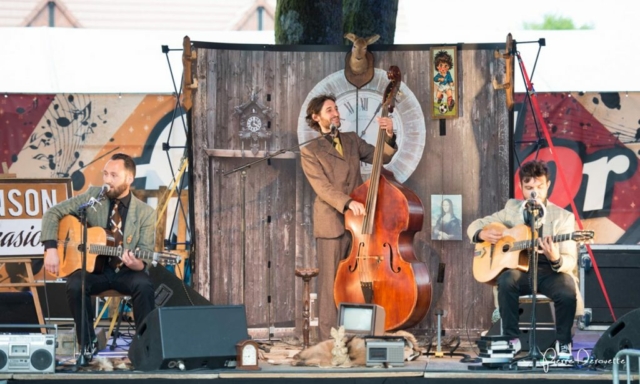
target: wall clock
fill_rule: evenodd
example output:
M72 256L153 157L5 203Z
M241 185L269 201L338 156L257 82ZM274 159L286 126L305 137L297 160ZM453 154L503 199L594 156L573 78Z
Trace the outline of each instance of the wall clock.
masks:
M386 71L376 68L373 79L367 84L358 90L347 81L342 70L329 75L316 84L308 94L301 107L298 123L298 139L300 143L318 136L317 132L308 127L305 120L307 103L314 97L327 92L336 96L336 103L341 116L341 132L355 132L372 145L376 142L378 127L375 117L380 115L381 110L382 96L389 82ZM402 82L394 111L392 116L397 137L398 151L390 163L385 165L386 169L394 173L396 180L402 183L407 180L416 168L422 156L425 144L426 132L424 116L419 102L411 90ZM371 171L371 165L362 163L361 168L363 179L367 179Z
M250 94L250 99L246 102L234 108L236 114L240 116L239 120L240 126L239 136L242 140L250 140L251 152L255 155L259 152L259 139L267 138L271 136L270 123L272 112L270 107L265 107L258 99L259 89L254 89ZM243 142L244 149L244 141Z

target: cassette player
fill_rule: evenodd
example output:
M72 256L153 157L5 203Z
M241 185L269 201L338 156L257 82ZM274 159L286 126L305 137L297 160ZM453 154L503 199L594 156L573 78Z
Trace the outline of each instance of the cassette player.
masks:
M366 366L375 366L385 364L396 366L404 366L404 339L395 337L365 337L366 351Z
M0 373L54 373L56 363L55 358L56 338L57 334L23 333L25 334L11 334L1 333L3 328L0 328Z

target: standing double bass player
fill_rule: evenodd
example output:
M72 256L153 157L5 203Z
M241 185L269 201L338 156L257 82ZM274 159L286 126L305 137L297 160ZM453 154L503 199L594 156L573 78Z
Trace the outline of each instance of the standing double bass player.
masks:
M340 114L333 95L324 95L316 96L308 103L306 121L310 127L325 136L326 140L316 140L301 148L301 161L303 170L309 182L317 195L314 204L314 233L319 272L318 278L319 340L329 339L331 327L337 324L337 310L334 301L333 286L338 263L348 255L351 243L351 234L345 230L344 212L351 210L354 215L363 215L366 207L360 202L354 200L349 196L363 181L360 170L360 162L372 163L374 155L375 147L369 144L354 132L340 132ZM378 117L379 128L386 131L383 162L388 163L397 150L396 137L393 131L393 120L388 117Z

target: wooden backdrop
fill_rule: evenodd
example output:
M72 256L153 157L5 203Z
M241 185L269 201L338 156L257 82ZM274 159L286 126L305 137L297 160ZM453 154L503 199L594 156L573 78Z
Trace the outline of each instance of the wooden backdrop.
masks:
M316 266L315 241L312 235L312 205L315 196L302 171L297 150L252 166L243 172L225 173L256 159L239 137L239 117L233 109L248 100L250 87L260 87L259 100L274 111L271 121L272 137L267 140L267 150L272 152L297 145L298 116L305 98L314 85L331 73L344 69L344 58L350 46L256 46L193 42L196 58L193 69L197 82L191 121L193 149L194 239L196 250L195 288L215 304L246 304L249 327L300 325L302 314L302 281L294 275L295 268ZM490 286L478 283L471 277L472 247L465 234L462 241L431 241L430 203L432 194L461 194L463 207L463 232L472 220L500 209L510 194L509 167L512 118L506 106L504 90L494 90L492 80L504 81L504 61L494 58L494 51L505 47L498 43L477 45L458 44L458 83L460 118L446 120L445 127L431 116L432 68L428 45L410 46L372 46L376 68L387 69L391 64L401 67L403 79L419 100L425 117L426 141L422 158L413 174L404 184L415 191L422 200L425 210L423 231L416 235L414 246L418 258L427 263L432 279L433 297L430 311L418 328L432 331L436 325L435 308L446 310L442 325L447 332L476 337L478 332L490 328L493 299ZM444 267L441 283L437 281L439 267Z

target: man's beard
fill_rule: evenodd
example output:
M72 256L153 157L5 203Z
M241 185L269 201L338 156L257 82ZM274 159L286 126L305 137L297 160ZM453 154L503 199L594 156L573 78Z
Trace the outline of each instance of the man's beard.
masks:
M118 198L126 189L128 187L124 184L121 185L110 189L106 194L109 199L114 199Z

